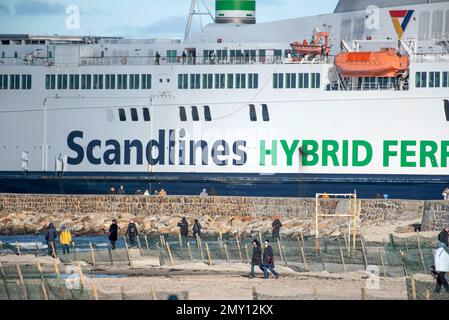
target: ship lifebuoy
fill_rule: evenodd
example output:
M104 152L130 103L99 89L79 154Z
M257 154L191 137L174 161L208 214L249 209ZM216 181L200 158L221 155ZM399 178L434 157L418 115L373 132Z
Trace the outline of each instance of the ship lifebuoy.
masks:
M125 65L127 64L127 58L123 58L121 61L122 64Z

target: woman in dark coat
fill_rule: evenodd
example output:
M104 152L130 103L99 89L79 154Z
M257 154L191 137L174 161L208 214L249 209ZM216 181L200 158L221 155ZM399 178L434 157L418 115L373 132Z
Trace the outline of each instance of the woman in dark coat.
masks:
M262 267L262 250L261 245L257 239L256 238L253 242L253 252L251 262L251 267L250 278L254 278L255 274L255 269L256 265L258 267L263 271L265 270Z
M112 223L109 229L108 235L109 237L109 241L111 242L112 250L115 250L116 247L116 243L118 239L118 229L117 220L113 218Z
M188 236L188 222L186 218L184 217L183 217L181 222L179 224L178 222L178 227L180 227L180 230L181 236L186 237Z
M265 248L263 254L263 262L262 267L264 271L264 279L268 279L269 274L268 271L270 271L276 278L276 280L279 276L279 274L274 270L275 266L274 261L274 255L273 250L268 240L266 240L265 243Z
M272 224L272 236L273 240L280 239L280 230L282 226L282 224L280 220L280 214L276 214L275 219Z

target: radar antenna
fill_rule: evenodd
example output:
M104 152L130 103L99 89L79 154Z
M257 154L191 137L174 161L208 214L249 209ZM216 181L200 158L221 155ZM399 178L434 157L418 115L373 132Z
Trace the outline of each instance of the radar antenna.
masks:
M198 16L200 21L201 31L203 31L203 27L202 18L203 15L210 16L213 21L215 21L214 17L208 7L205 1L206 0L192 0L191 3L188 20L185 32L184 40L186 40L189 36L191 32L191 29L194 16ZM202 11L202 6L204 7Z

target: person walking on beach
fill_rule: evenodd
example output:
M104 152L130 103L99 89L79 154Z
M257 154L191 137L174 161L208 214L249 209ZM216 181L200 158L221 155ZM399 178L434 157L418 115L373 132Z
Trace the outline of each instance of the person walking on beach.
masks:
M60 237L60 244L62 245L63 251L63 255L71 253L70 252L70 245L72 242L72 237L69 229L64 225L63 224L62 230L59 237Z
M112 251L116 249L116 243L118 239L118 229L117 220L115 219L113 219L109 229L108 236L110 242L112 247Z
M264 269L262 267L262 250L260 242L256 239L255 239L252 244L253 244L253 251L252 255L251 264L250 278L254 278L255 274L255 267L259 267L264 273Z
M265 240L265 248L263 254L263 262L262 266L264 273L264 279L268 279L269 275L268 271L269 271L274 275L276 279L280 276L279 275L274 269L275 267L274 260L274 256L272 247L270 245L269 240Z
M282 224L280 220L280 215L278 212L275 216L275 219L272 224L272 236L273 240L281 239L280 238L280 230L282 226Z
M131 220L129 224L128 225L127 230L125 234L125 237L128 237L130 242L130 246L133 247L136 245L136 242L138 234L138 230L137 225L136 225L134 220Z
M54 227L53 223L49 223L46 233L45 239L48 246L48 255L55 257L55 253L56 254L53 249L57 248L56 247L57 232L55 227Z
M195 219L195 222L193 228L193 235L196 239L196 236L201 237L201 231L202 227L198 220L199 219Z
M182 222L179 222L177 226L180 228L180 233L182 237L187 237L188 235L188 222L186 218L187 217L183 217L181 221Z

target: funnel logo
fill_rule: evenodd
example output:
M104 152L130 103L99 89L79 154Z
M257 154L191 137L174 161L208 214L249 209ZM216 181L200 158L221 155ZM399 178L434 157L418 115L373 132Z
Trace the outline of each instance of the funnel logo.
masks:
M404 33L410 21L410 20L414 13L414 10L391 10L390 13L396 32L400 40L401 39L402 39ZM403 19L401 24L400 19Z

